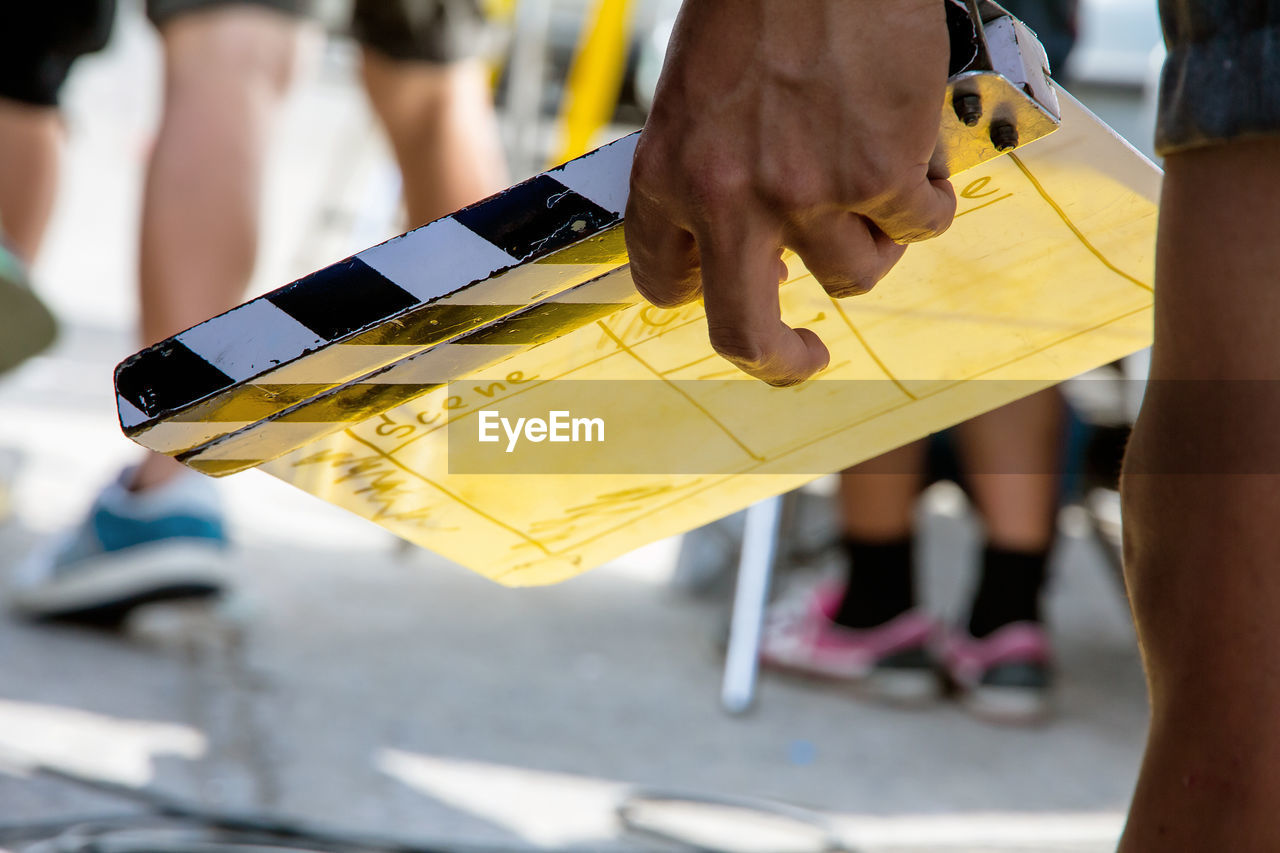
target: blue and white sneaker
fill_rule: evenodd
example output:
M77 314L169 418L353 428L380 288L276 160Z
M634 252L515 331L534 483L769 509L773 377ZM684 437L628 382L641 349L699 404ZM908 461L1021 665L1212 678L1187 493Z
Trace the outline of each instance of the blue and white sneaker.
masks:
M162 486L135 494L122 485L132 474L131 468L101 492L79 527L40 546L18 565L9 583L8 604L15 612L28 618L79 622L111 627L119 626L135 607L153 602L216 596L223 590L222 576L229 546L217 490L205 476L185 472Z

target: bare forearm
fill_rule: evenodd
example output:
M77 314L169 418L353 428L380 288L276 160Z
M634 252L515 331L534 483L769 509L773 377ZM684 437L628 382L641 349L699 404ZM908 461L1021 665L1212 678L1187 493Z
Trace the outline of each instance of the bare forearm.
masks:
M1151 688L1152 734L1123 849L1127 853L1176 849L1184 852L1280 850L1280 823L1273 818L1280 801L1280 650L1273 631L1280 612L1280 539L1274 533L1280 513L1280 327L1280 244L1271 235L1280 217L1280 141L1229 142L1170 156L1162 206L1157 278L1156 342L1150 387L1125 465L1126 572Z

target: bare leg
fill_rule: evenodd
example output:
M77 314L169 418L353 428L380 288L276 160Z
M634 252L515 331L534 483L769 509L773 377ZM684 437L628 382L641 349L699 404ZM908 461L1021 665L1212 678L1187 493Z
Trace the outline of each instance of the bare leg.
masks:
M446 65L394 60L367 48L363 54L363 79L372 105L386 130L402 174L410 227L417 227L492 194L507 185L507 172L499 139L485 67L477 60Z
M1037 393L975 418L957 427L966 476L985 522L989 546L1015 551L1034 552L1048 548L1052 539L1058 503L1059 476L1055 473L1060 463L1062 432L1062 401L1057 391L1051 389Z
M1275 286L1280 254L1273 227L1280 218L1280 141L1270 140L1233 143L1169 156L1163 193L1157 266L1155 343L1150 386L1128 451L1123 482L1126 575L1150 688L1152 717L1147 750L1121 849L1126 853L1238 851L1244 853L1280 850L1280 725L1280 651L1276 631L1280 616L1280 444L1275 440L1280 407L1275 384L1280 375L1280 290Z
M839 605L831 619L847 628L868 629L884 625L915 606L914 568L912 556L913 509L923 481L926 441L917 441L860 464L842 473L840 483L841 519L847 568L846 585Z
M143 205L140 268L141 334L145 343L154 343L236 305L250 278L256 256L262 172L269 122L286 88L292 68L299 27L294 19L259 8L234 5L182 15L163 27L165 66L164 113L147 174ZM151 453L138 468L133 485L142 489L165 481L181 469L171 458Z
M909 538L912 534L914 506L923 482L926 442L917 441L860 464L843 472L840 481L841 520L844 534L849 538L867 542L889 542Z
M30 105L0 98L0 225L7 240L27 264L33 263L46 229L55 197L63 131L57 108Z

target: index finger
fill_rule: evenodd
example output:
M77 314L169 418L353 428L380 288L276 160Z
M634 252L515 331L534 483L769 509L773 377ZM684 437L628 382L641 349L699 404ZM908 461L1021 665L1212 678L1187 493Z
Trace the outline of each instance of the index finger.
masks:
M825 368L831 356L819 337L808 329L792 329L782 322L779 298L778 257L782 232L748 215L715 225L696 235L702 270L702 289L710 339L714 349L741 370L774 386L796 385Z

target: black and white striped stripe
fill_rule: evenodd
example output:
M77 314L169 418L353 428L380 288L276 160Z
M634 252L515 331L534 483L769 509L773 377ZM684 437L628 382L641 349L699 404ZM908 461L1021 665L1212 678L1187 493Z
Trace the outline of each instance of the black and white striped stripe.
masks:
M204 446L305 405L322 394L387 370L444 342L475 336L470 344L490 350L486 356L444 352L429 361L437 372L432 381L449 381L453 372L493 358L502 345L524 347L534 325L560 325L585 309L549 307L516 323L499 322L625 265L619 228L627 198L629 167L637 140L634 134L454 214L369 249L211 319L126 360L115 370L120 423L130 437L159 452L191 455ZM318 401L311 410L333 410Z

